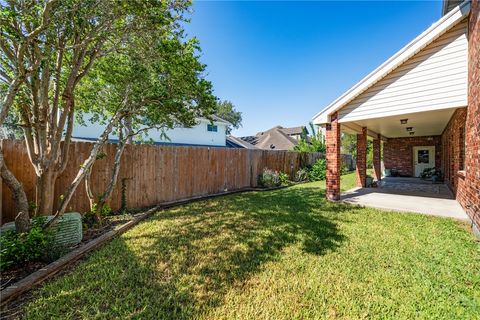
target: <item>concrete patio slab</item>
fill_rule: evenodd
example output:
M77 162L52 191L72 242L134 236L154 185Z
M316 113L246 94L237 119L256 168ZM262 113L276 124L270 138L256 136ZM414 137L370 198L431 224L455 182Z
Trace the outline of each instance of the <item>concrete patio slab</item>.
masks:
M400 194L415 195L422 195L442 198L453 199L454 197L450 190L446 185L442 183L438 183L434 184L432 181L424 180L419 178L407 177L385 177L378 183L378 187L384 190L390 190Z
M429 215L447 217L469 221L468 217L458 202L445 194L436 194L425 192L389 189L385 188L355 188L341 194L341 201L347 203L368 207L388 210L419 213Z

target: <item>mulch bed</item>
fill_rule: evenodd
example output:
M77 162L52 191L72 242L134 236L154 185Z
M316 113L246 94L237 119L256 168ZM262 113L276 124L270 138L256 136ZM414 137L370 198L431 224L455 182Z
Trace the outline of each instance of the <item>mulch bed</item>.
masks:
M1 272L0 283L0 291L12 284L34 272L39 269L40 269L48 264L48 262L30 262L24 265L14 267Z
M38 262L29 262L20 266L16 266L0 272L0 291L22 279L34 272L48 265L51 261L40 261ZM121 216L116 216L108 217L100 228L91 228L84 230L82 241L75 246L68 249L65 254L78 247L100 236L113 229L117 226L125 223L133 218L131 215L123 215Z

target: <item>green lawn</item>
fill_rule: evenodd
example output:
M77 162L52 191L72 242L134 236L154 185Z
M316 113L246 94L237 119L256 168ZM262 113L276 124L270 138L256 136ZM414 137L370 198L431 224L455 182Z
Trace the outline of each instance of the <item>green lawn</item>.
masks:
M195 203L159 213L93 253L69 273L49 282L34 293L30 301L23 307L24 317L30 319L300 319L344 318L349 319L480 319L480 247L463 223L448 219L412 214L391 213L331 203L324 200L324 191L319 182L274 191L238 194Z
M346 174L341 177L341 189L342 191L346 191L356 187L356 174L355 172L351 172L347 174ZM320 181L313 184L311 185L315 186L325 188L325 181ZM369 175L373 175L373 170L371 169L367 169L367 174Z

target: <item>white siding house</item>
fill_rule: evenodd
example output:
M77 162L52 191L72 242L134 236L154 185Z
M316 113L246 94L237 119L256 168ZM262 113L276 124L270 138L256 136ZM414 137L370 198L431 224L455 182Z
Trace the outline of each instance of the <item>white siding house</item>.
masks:
M197 119L197 124L190 128L180 127L168 130L165 132L169 139L162 138L160 130L154 129L148 130L146 139L151 139L155 142L160 143L186 145L217 146L223 147L226 146L226 131L229 124L228 122L215 116L213 122L207 119L201 118ZM84 118L87 126L83 126L77 123L75 124L72 137L78 140L95 140L100 136L104 129L104 125L97 123L91 123L88 121L89 117L87 114ZM112 134L109 138L113 140L119 139L116 135Z

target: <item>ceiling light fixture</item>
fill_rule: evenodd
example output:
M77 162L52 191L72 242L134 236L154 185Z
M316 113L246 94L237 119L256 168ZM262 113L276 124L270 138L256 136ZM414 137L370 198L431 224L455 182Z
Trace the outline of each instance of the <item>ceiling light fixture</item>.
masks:
M416 132L412 131L408 133L410 133L410 135L414 135L414 133Z
M407 132L408 131L412 131L413 129L413 127L406 127Z
M400 120L401 124L407 124L408 120L409 119L402 119Z

